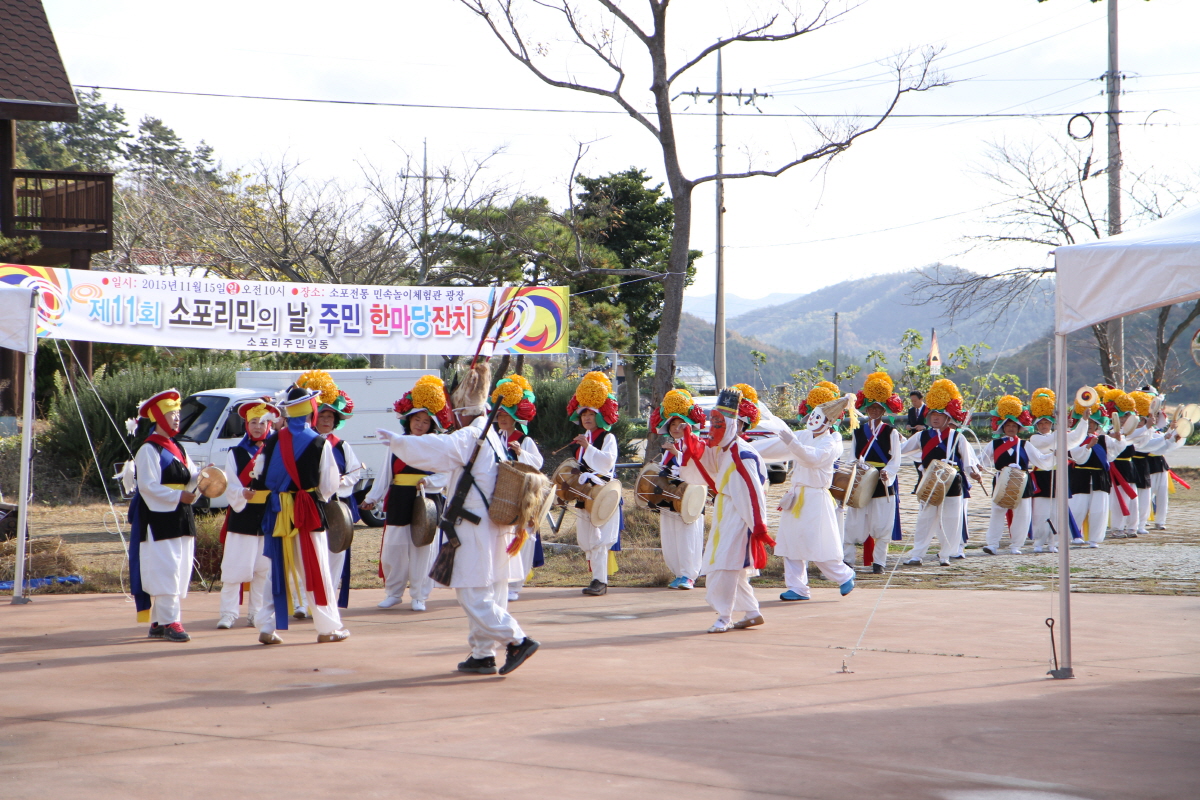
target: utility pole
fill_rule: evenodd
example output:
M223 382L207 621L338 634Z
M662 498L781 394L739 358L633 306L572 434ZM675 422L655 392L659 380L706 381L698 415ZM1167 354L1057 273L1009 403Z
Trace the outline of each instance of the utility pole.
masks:
M724 180L719 176L716 181L716 281L714 335L714 372L718 393L726 386L726 352L723 219L725 211L724 198ZM723 176L723 98L729 96L737 99L739 105L754 106L756 98L765 98L769 95L752 90L751 94L740 91L728 93L723 92L722 50L718 49L717 54L716 92L701 92L698 88L690 92L683 92L675 97L687 95L694 100L705 97L716 104L716 175Z
M1121 155L1119 131L1119 103L1121 78L1118 66L1118 0L1107 0L1108 70L1106 74L1108 154L1107 174L1108 178L1108 236L1120 235L1122 229L1121 210ZM1115 386L1122 387L1125 381L1124 336L1123 317L1108 322L1109 352Z
M429 180L436 180L453 181L448 175L430 175L428 170L427 147L427 138L423 142L423 161L421 174L417 175L399 172L398 176L406 179L417 178L422 179L422 231L419 246L421 265L419 274L418 285L424 285L430 268L428 246L429 210ZM422 354L420 358L420 368L428 369L428 355Z
M836 382L838 373L838 333L839 313L835 311L834 315L833 338L833 374L830 379Z

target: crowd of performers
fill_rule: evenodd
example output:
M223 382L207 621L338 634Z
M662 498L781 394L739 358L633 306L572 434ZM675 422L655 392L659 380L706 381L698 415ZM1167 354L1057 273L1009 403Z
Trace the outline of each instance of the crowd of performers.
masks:
M976 449L963 432L970 418L956 384L943 378L904 405L887 373L875 372L854 396L825 380L811 389L798 409L799 431L774 415L746 383L725 388L707 415L684 389L671 390L653 410L649 425L663 437L661 458L643 471L674 485L701 486L712 507L707 539L703 512L681 508L679 496L650 504L659 514L663 558L674 577L668 587L688 591L704 575L707 602L718 615L709 633L754 627L765 623L749 580L766 566L769 546L784 564L783 601L808 601L810 564L845 595L854 590L857 553L875 574L887 569L889 544L901 539L898 476L906 458L917 466L919 511L904 565L921 565L936 536L941 566L963 558L972 481L991 507L982 553L997 555L1005 536L1014 555L1032 538L1034 553L1058 550L1053 529L1056 455L1054 392L1038 388L1026 404L1012 394L1000 398L991 414L993 438ZM451 393L437 376L424 376L394 405L401 431L376 431L387 448L367 495L354 500L364 464L337 432L353 414L353 402L323 371L308 371L283 393L240 403L245 435L227 454L219 629L234 628L245 604L247 620L264 646L281 643L290 619L311 618L321 644L350 637L339 612L349 603L350 549L330 547L328 518L338 514L358 522L360 509L380 513L385 522L378 564L386 595L377 607L390 610L408 600L411 611L422 612L435 584L452 588L468 622L469 655L457 669L476 674L508 674L539 649L508 610L534 568L542 566L542 542L535 526L499 525L488 513L501 463L543 468L543 455L527 430L538 411L532 387L522 375L507 375L491 390L490 366L481 359ZM1163 456L1183 443L1168 423L1158 392L1101 386L1079 391L1069 423L1067 453L1071 539L1087 547L1165 527L1170 480L1174 479ZM181 607L191 577L200 471L175 441L180 421L180 393L169 389L141 403L138 413L154 425L125 479L131 491L131 583L140 622L150 622L149 637L185 643ZM572 442L571 468L554 477L572 485L576 535L592 576L584 595L605 595L619 545L623 503L616 480L618 407L608 376L594 371L583 377L564 412L581 430ZM777 507L778 525L769 531L766 461L791 461L791 482ZM450 535L431 526L459 487ZM850 472L878 478L851 501L854 486L837 480ZM841 428L851 433L847 456Z

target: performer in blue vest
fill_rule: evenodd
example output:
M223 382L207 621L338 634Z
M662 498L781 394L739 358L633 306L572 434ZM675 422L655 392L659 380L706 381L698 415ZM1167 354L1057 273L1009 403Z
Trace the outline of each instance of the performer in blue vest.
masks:
M266 399L256 398L239 404L237 411L244 423L245 434L241 440L227 451L225 470L227 484L225 496L228 506L221 537L223 547L221 571L221 614L217 628L230 629L238 620L242 594L249 595L247 614L250 626L254 626L256 613L261 606L261 599L244 590L254 583L256 574L260 577L259 586L266 586L269 580L270 560L264 555L262 523L269 491L251 489L251 474L255 460L261 451L268 436L273 435L272 425L280 416L279 410Z
M1053 466L1053 459L1043 454L1038 448L1029 446L1020 437L1020 433L1028 431L1033 420L1028 410L1023 408L1021 401L1013 395L1005 395L998 399L996 409L992 412L994 433L993 442L981 448L980 457L981 464L999 470L1012 466L1027 474L1017 507L1010 510L998 504L998 494L1006 488L998 482L999 473L993 477L990 518L983 553L997 555L1001 539L1007 528L1010 535L1010 552L1015 555L1021 555L1021 547L1030 532L1034 483L1029 474L1031 467L1049 471Z
M180 424L181 395L178 390L172 389L158 393L139 405L138 417L155 421L155 429L136 453L136 487L129 508L129 519L132 531L129 553L131 585L139 622L150 622L149 638L178 642L191 641L181 622L181 600L186 597L191 577L196 530L192 506L198 496L196 487L200 471L175 440Z
M893 392L894 382L886 372L868 374L863 390L857 393L855 406L868 416L868 423L855 429L853 437L853 456L858 462L860 471L870 468L879 470L879 480L869 502L862 508L846 507L843 561L853 565L856 545L863 545L863 564L872 564L872 573L879 574L884 571L889 544L898 525L899 502L897 477L901 464L901 436L892 423L895 415L903 411L903 400ZM883 419L886 414L890 417L887 423Z

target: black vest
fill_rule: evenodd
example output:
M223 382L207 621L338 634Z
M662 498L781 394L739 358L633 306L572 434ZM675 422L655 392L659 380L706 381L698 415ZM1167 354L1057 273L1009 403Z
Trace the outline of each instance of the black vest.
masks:
M854 449L854 456L870 462L880 463L880 451L883 455L882 463L886 465L892 457L891 446L891 434L894 428L886 423L881 423L878 435L874 445L868 448L871 435L869 425L865 424L857 428L853 433ZM895 493L895 489L890 488L880 480L873 491L872 498L884 497Z
M1003 442L1002 438L992 442L993 452L993 462L997 471L1007 466L1015 465L1027 471L1029 464L1025 448L1029 446L1026 441L1019 441L998 457L995 452ZM1021 499L1033 497L1035 482L1032 475L1026 482ZM993 495L998 476L993 476Z
M228 531L241 534L262 536L264 533L262 529L262 523L266 508L266 503L247 503L241 512L235 512L230 508L227 523ZM245 471L251 460L251 456L242 446L236 446L232 449L238 473L227 477L230 482L240 482L239 476Z
M196 529L193 510L191 504L179 503L174 510L166 512L157 512L150 510L143 500L143 506L141 510L145 515L149 531L153 540L158 541L196 535ZM185 485L190 482L192 475L187 466L176 458L172 457L169 465L162 470L161 484L180 484ZM150 446L154 448L156 455L160 460L164 448L152 442L147 442L142 446Z
M392 473L387 476L383 476L389 483L385 506L386 524L392 526L403 526L411 524L414 505L417 495L417 486L398 486L391 483L393 474L404 474L429 475L432 473L415 468L406 464L399 473L395 473L394 466L398 460L396 456L391 456Z
M1107 447L1107 436L1098 436L1087 461L1080 465L1071 464L1068 470L1069 495L1097 492L1109 492L1112 487L1112 481L1107 470L1103 468L1102 463L1095 451Z
M927 469L933 460L947 460L954 464L956 469L956 475L951 485L947 490L945 496L950 497L960 497L963 493L963 481L962 468L958 461L957 444L960 434L955 432L940 443L930 449L928 455L925 454L925 446L930 440L935 438L935 432L931 430L926 430L921 432L920 442L922 447L921 464L923 470ZM954 452L948 454L945 443L952 442L954 446Z
M295 491L299 488L306 491L318 489L320 480L320 464L323 448L327 442L318 436L308 445L296 460L296 467L301 486L297 488L289 476L287 487L284 491ZM266 489L265 477L269 472L273 459L278 456L276 451L280 438L276 435L268 438L263 451L263 474L253 480L251 488L258 490ZM327 526L325 511L325 503L315 490L310 493L320 514L321 530L325 530Z

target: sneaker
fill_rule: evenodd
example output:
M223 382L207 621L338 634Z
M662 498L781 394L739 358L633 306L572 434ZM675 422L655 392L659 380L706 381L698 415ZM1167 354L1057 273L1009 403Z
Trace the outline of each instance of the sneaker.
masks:
M540 643L526 636L520 643L507 645L506 656L505 664L499 669L499 674L506 675L514 671L520 666L539 649Z
M1011 547L1010 550L1010 554L1015 555L1022 555L1022 550L1018 547Z
M1123 531L1111 531L1107 533L1107 538L1116 539L1123 539L1127 537L1127 534Z
M840 595L846 596L855 589L855 579L852 577L839 586Z
M156 639L164 639L166 627L158 624L159 623L152 623L148 633L147 638Z
M190 641L190 635L184 629L181 623L175 622L165 626L163 637L166 641L180 642L186 642Z
M794 601L801 601L808 600L811 598L799 594L789 589L778 596L780 600L789 602Z
M939 561L939 565L942 566L950 566L950 562L948 559L944 559Z
M1132 531L1127 532L1127 538L1137 538L1141 535L1147 535L1145 531L1136 532Z
M1164 524L1154 523L1153 530L1158 531L1162 531L1167 529Z
M519 593L515 591L509 590L507 593L507 598L508 602L512 602L517 601L519 597Z
M1048 551L1050 553L1058 553L1059 551L1058 547L1056 546L1051 546Z
M483 658L477 658L471 656L466 660L458 664L457 668L459 672L489 675L498 673L494 656L490 656Z
M421 600L417 600L413 599L411 603L411 610L415 612L422 612L426 610L426 605L425 601ZM510 595L510 600L513 599Z
M247 619L246 623L246 627L252 627L250 628L256 627L254 620L255 614L250 614Z
M950 557L952 561L953 560L965 559L965 555L960 553L960 554L953 555Z
M583 595L596 596L601 596L606 594L608 586L606 583L594 578L588 586L582 590Z
M756 615L751 617L747 617L732 625L734 629L746 629L758 626L763 625L765 621L761 615Z
M1035 545L1033 549L1034 554L1039 554L1043 552L1043 547L1040 545Z
M317 638L318 643L340 642L346 640L350 635L350 631L346 629L340 629L328 634L319 634Z
M717 620L706 632L711 634L727 632L733 629L733 624L729 621L725 621Z
M691 590L695 588L695 583L693 579L687 578L685 577L681 583L678 588L682 590Z
M1086 547L1090 549L1095 549L1099 547L1099 543L1095 542L1087 542Z
M269 633L260 633L258 640L262 645L268 645L279 644L283 642L282 638L275 632L271 632Z
M884 571L884 566L880 564L872 564L872 574L882 574Z
M401 603L402 598L398 597L387 596L382 601L377 604L377 608L386 609L391 608Z
M237 613L226 613L221 615L220 619L217 625L217 629L228 629L232 628L237 619Z
M910 559L904 562L904 566L921 566L923 562L919 559Z
M681 577L676 577L671 581L667 584L667 588L672 589L676 589L680 588Z
M990 546L982 546L982 552L989 555L996 555L997 553L996 549Z
M292 615L294 619L301 620L305 619L308 616L305 608L301 607L295 609Z

